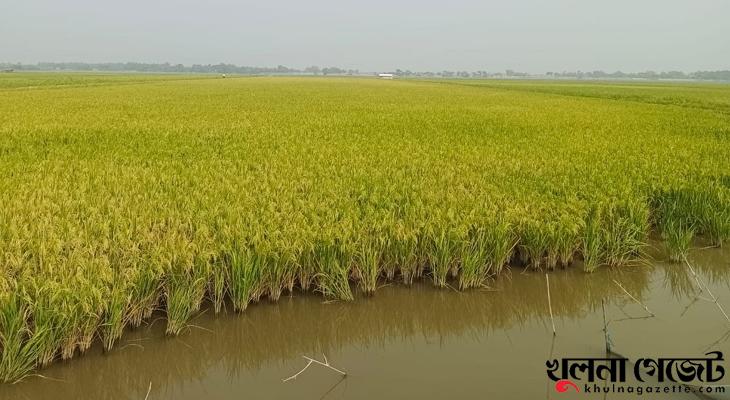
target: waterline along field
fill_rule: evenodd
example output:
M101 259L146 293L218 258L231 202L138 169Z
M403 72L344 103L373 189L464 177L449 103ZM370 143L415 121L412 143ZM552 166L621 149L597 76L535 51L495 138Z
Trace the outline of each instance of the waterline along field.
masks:
M249 305L299 289L317 291L331 299L352 300L354 291L372 293L387 281L431 280L435 286L467 290L483 286L510 266L544 271L569 266L586 269L635 266L651 233L662 239L674 260L682 260L696 235L717 246L730 239L730 85L697 84L497 81L482 80L389 81L361 78L294 78L185 76L18 74L0 75L0 381L13 382L56 360L76 357L97 341L110 351L127 327L140 326L158 310L165 313L168 334L179 334L207 300L216 313L226 309L244 312Z

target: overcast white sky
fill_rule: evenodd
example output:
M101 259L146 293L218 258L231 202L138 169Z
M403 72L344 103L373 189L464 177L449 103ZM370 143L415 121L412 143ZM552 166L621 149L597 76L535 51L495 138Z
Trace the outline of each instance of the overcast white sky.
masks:
M191 0L0 0L0 62L76 61L95 62L129 61L184 63L230 63L253 66L274 66L278 64L301 68L309 65L334 66L371 71L392 70L396 68L416 70L473 70L502 71L508 68L529 72L602 69L607 71L680 70L730 69L730 0L487 0L411 1L281 0L275 1Z

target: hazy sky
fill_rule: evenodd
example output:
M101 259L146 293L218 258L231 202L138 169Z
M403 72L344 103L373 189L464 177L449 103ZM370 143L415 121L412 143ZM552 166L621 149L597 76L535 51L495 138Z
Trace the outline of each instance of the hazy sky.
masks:
M371 71L391 70L396 68L416 70L484 70L495 72L509 68L529 72L600 69L610 71L730 69L730 0L482 0L412 1L280 0L276 1L190 0L2 0L0 11L0 62L70 61L100 62L123 61L191 63L229 63L254 66L275 66L279 64L301 68L308 65L333 66Z

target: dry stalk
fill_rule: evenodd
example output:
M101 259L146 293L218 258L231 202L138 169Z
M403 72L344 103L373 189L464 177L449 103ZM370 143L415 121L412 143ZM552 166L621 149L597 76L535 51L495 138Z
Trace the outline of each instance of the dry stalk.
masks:
M333 370L333 371L337 372L343 376L347 376L347 373L336 368L330 365L328 359L323 354L324 362L319 361L315 359L305 356L301 357L308 361L304 368L295 374L289 377L282 380L284 382L295 379L309 367L313 364L318 364Z
M603 314L604 330L603 328L604 334L605 346L606 350L608 353L612 353L611 344L611 340L608 331L608 323L606 319L605 304L605 299L601 299L603 300L601 301Z
M553 334L554 336L556 335L556 331L554 322L554 318L551 303L550 289L548 273L545 274L546 279L547 291L548 302L549 310L551 321Z
M700 290L700 291L704 291L710 296L711 300L718 308L728 322L730 322L730 318L727 314L723 308L719 303L718 300L711 291L708 286L704 285L701 281L699 277L696 273L694 269L688 261L686 256L683 255L684 260L691 272Z
M643 307L646 312L652 317L656 316L655 315L654 313L650 311L646 305L642 303L627 291L618 281L614 280L612 281L628 296L635 302Z

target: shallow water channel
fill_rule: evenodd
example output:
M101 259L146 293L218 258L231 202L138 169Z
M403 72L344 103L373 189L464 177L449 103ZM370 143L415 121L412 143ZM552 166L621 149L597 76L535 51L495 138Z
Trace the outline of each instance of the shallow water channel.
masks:
M515 268L491 283L489 289L460 292L436 289L426 282L409 287L393 284L380 288L374 297L362 297L351 303L326 302L318 295L298 293L281 299L278 303L260 302L239 315L231 312L216 316L207 311L194 319L188 332L176 338L165 337L162 318L125 334L116 349L106 354L97 345L86 355L67 362L59 362L16 385L0 385L0 399L208 399L443 399L447 398L514 399L626 398L697 399L695 394L663 394L659 395L558 393L546 373L547 359L606 357L602 303L605 297L608 329L615 351L632 360L644 357L703 357L707 351L721 351L730 358L730 325L706 292L698 293L696 282L687 265L666 263L659 254L651 265L615 269L603 268L589 275L578 268L560 269L549 274L552 307L557 335L553 337L548 305L545 275ZM700 279L730 312L730 248L720 249L694 249L689 259ZM325 354L331 365L348 373L346 379L329 369L314 364L295 379L281 382L307 365L302 355L322 360ZM644 307L631 299L616 282L657 316L648 318ZM730 367L726 377L714 385L730 384Z

